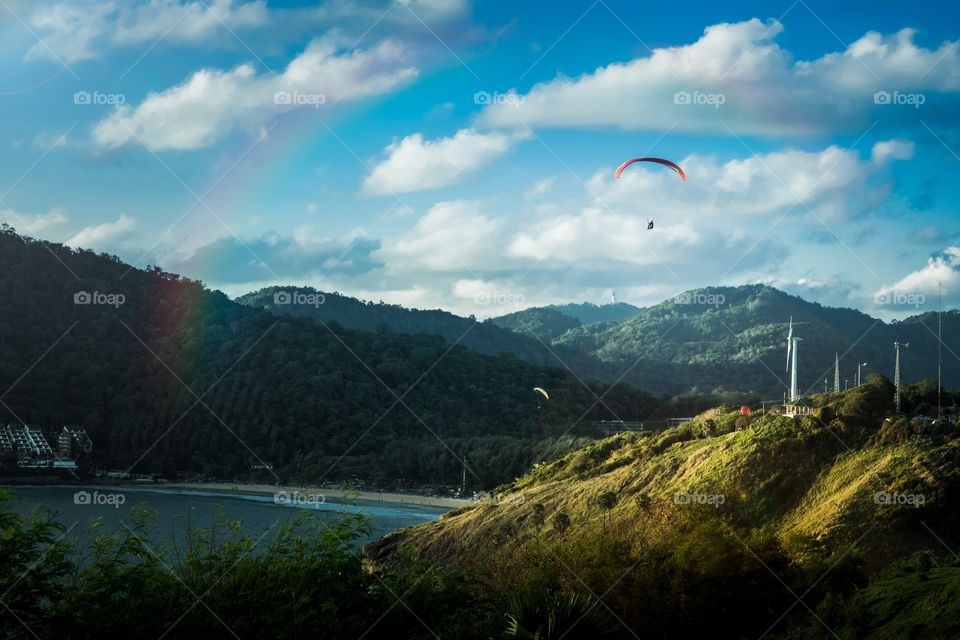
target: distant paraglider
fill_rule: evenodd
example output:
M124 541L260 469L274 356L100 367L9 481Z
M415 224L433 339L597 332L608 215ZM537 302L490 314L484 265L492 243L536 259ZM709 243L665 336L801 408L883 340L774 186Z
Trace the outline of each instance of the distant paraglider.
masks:
M686 177L685 173L681 167L672 161L660 158L650 157L639 157L628 160L619 166L615 173L615 178L619 180L624 170L632 164L639 162L650 162L660 164L668 167L674 170L679 176L682 182L686 182ZM647 230L651 230L655 227L653 220L648 220Z
M539 395L537 396L538 402L538 409L542 407L541 396L543 400L549 400L550 398L549 393L544 389L540 387L536 387L532 390Z

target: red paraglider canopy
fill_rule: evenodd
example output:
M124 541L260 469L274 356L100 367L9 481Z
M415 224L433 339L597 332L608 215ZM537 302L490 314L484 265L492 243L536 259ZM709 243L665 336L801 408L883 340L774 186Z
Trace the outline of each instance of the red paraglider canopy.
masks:
M668 167L677 172L683 182L686 182L686 176L681 167L672 161L660 158L650 157L639 157L628 160L619 166L615 173L615 178L620 179L621 175L625 168L634 163L639 162L651 162L660 164Z
M742 415L747 416L745 415L750 415L752 409L748 406L744 405L745 406L741 406L740 411Z

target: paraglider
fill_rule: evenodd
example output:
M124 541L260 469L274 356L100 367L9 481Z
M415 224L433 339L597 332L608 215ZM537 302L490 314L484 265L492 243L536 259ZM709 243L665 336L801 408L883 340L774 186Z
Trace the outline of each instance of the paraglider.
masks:
M540 397L541 395L543 399L548 400L550 399L549 393L544 389L540 387L536 387L532 390L538 394L538 410L542 406Z
M745 406L741 406L740 411L741 415L746 416L750 415L751 413L751 409L749 406L743 405Z
M682 182L686 182L686 176L682 168L672 161L660 158L650 157L639 157L628 160L619 166L615 173L615 178L619 180L624 170L632 164L639 162L650 162L660 164L668 167L674 170L679 176ZM653 220L648 220L647 230L651 230L655 227Z
M684 183L686 180L686 176L682 168L672 161L660 158L650 157L639 157L628 160L619 166L615 173L615 178L620 179L622 173L629 165L639 162L651 162L660 164L668 167L674 170L680 177Z

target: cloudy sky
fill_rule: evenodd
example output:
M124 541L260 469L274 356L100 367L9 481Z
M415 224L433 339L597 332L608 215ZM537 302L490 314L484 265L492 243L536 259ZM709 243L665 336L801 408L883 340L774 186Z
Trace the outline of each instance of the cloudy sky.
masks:
M935 308L938 282L948 305L960 306L960 148L960 4L875 0L730 2L644 3L610 0L539 4L457 0L338 0L287 2L268 0L0 0L0 219L29 235L114 254L137 265L157 264L236 295L270 284L302 284L368 299L489 316L547 303L617 299L643 306L700 286L764 282L830 305L852 306L889 319ZM658 165L633 165L618 182L612 175L619 162L638 155L666 156L684 166L687 183Z

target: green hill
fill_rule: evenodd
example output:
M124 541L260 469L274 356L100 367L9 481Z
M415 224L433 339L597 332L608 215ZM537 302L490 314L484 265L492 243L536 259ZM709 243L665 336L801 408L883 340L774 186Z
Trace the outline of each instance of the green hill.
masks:
M617 302L600 305L585 302L583 303L571 303L556 305L550 305L546 308L555 310L575 319L584 324L592 324L606 322L618 322L637 315L643 310L629 303Z
M937 377L937 324L935 313L921 314L900 322L886 323L855 310L824 307L762 284L737 287L714 287L690 291L658 305L640 310L636 316L613 324L580 325L552 338L552 345L591 354L608 364L614 373L629 371L625 379L641 385L652 378L649 371L660 365L668 368L670 375L661 377L661 384L643 387L667 393L721 389L751 392L771 398L780 397L786 386L786 338L789 320L792 315L796 335L803 337L799 378L803 390L822 390L825 377L832 387L834 358L838 353L841 358L841 386L847 380L854 384L857 362L868 362L865 375L877 371L892 378L894 365L893 341L909 342L911 347L902 357L902 379L912 381ZM960 311L943 313L944 353L960 352ZM945 358L943 373L945 386L960 386L960 359Z
M6 390L0 410L0 423L27 423L45 428L75 423L86 427L94 442L97 465L146 472L193 472L224 478L249 478L251 465L270 461L282 480L358 479L373 482L460 484L464 456L468 461L468 488L487 488L522 473L534 459L569 449L579 426L620 413L650 412L657 401L622 383L607 393L608 385L583 382L564 368L535 367L509 354L484 355L432 335L353 330L240 305L198 283L155 268L139 271L113 257L24 238L6 226L0 234L0 387ZM549 388L552 400L539 409L533 386ZM260 471L260 479L275 481L275 476ZM85 291L89 304L74 303Z
M534 586L601 598L606 608L632 629L645 629L650 637L698 637L716 624L723 624L721 637L759 637L770 628L777 635L813 630L806 607L797 607L792 592L806 595L810 608L823 607L839 625L873 637L909 637L883 634L883 629L902 628L923 619L911 611L886 610L883 618L865 620L844 607L859 607L856 613L884 609L883 598L936 603L935 585L923 584L899 593L887 582L894 570L922 556L936 558L934 566L956 560L948 548L959 534L960 442L956 425L930 424L891 415L892 386L880 376L846 394L814 396L812 414L797 420L773 413L742 416L733 406L714 409L679 427L654 435L626 434L589 445L558 460L541 465L477 505L447 515L437 522L398 532L366 548L374 565L387 568L408 553L449 570L483 575L499 588L519 593ZM957 584L957 569L932 576L936 583ZM784 621L772 627L780 615L790 610Z
M461 345L479 353L490 355L510 354L530 364L546 367L569 367L582 377L614 380L606 365L593 356L559 345L551 346L536 338L489 320L480 322L473 318L462 317L445 311L410 309L397 305L367 302L337 293L326 293L307 287L279 287L273 286L238 297L235 302L254 308L266 310L276 315L308 318L319 323L338 326L348 329L367 331L383 330L403 334L440 336L448 344ZM302 296L302 299L322 301L316 304L297 304L295 296ZM577 325L568 320L565 329Z

